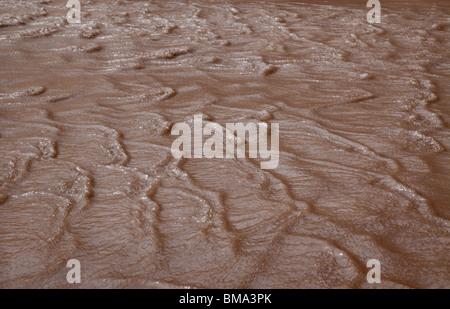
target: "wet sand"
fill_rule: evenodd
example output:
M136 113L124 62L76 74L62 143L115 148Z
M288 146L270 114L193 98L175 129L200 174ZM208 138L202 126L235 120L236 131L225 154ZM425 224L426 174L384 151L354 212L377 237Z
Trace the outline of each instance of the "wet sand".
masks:
M450 288L450 154L450 62L450 2L445 0L425 1L382 1L381 24L368 24L366 1L124 1L81 1L82 24L67 24L65 1L9 1L0 1L0 288L134 288ZM280 157L277 169L261 169L259 159L173 158L171 127L178 122L190 123L200 113L206 123L278 123L280 128ZM73 286L66 281L68 259L79 259L82 269L82 284ZM377 258L381 264L381 284L368 284L366 262Z

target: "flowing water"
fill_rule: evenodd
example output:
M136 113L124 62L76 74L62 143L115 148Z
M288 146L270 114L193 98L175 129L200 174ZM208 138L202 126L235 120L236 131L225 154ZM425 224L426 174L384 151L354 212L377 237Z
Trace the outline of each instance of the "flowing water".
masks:
M234 1L230 0L166 1L81 1L82 24L68 24L66 1L0 1L0 287L74 287L66 282L68 259L80 260L82 283L76 287L219 288L450 288L450 129L450 1L382 1L381 24L368 24L366 1ZM196 114L202 114L204 122L229 123L279 123L280 157L277 169L261 169L259 159L175 159L171 153L171 127L178 122L191 123ZM370 258L381 262L381 284L369 284L366 279Z

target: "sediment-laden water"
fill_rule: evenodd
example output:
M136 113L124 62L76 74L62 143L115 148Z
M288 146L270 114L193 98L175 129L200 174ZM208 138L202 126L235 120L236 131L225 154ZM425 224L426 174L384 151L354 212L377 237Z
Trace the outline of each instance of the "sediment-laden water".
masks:
M380 24L368 24L366 1L125 1L81 1L82 24L68 24L66 1L0 1L0 287L73 287L66 282L68 259L80 260L82 283L75 287L220 288L450 288L450 152L450 84L450 1L383 1ZM171 155L172 125L181 122L189 123L200 113L205 123L279 123L280 157L277 169L261 169L259 159L176 159ZM377 258L381 264L381 284L368 284L366 262Z

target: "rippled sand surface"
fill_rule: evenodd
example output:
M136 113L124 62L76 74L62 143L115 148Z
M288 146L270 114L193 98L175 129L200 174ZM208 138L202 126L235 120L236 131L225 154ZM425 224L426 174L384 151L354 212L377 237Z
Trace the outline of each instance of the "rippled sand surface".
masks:
M66 282L67 260L75 258L81 262L82 283L75 287L223 288L450 288L450 155L450 86L450 1L382 1L382 23L370 25L366 20L366 1L159 1L82 1L82 24L67 24L65 1L8 1L0 1L0 287L74 287ZM191 123L196 114L202 114L205 123L266 122L280 125L280 160L278 168L264 171L256 159L174 159L169 149L175 138L169 130L177 122ZM367 284L367 260L380 260L382 284Z

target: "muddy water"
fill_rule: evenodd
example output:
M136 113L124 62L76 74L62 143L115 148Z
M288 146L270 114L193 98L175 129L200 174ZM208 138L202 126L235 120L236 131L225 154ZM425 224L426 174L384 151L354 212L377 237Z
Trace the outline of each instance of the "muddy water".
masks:
M336 1L82 1L82 24L67 24L65 1L0 1L0 287L72 287L66 282L67 260L75 258L81 262L81 287L218 288L450 288L449 228L450 210L450 127L450 64L450 3L446 1L382 1L382 23L367 24L365 1L340 2ZM178 122L191 123L195 114L203 114L203 120L218 123L255 122L280 123L280 163L275 170L262 170L257 159L174 159L169 148L176 137L170 134L171 127ZM382 284L367 284L367 260L380 260Z

